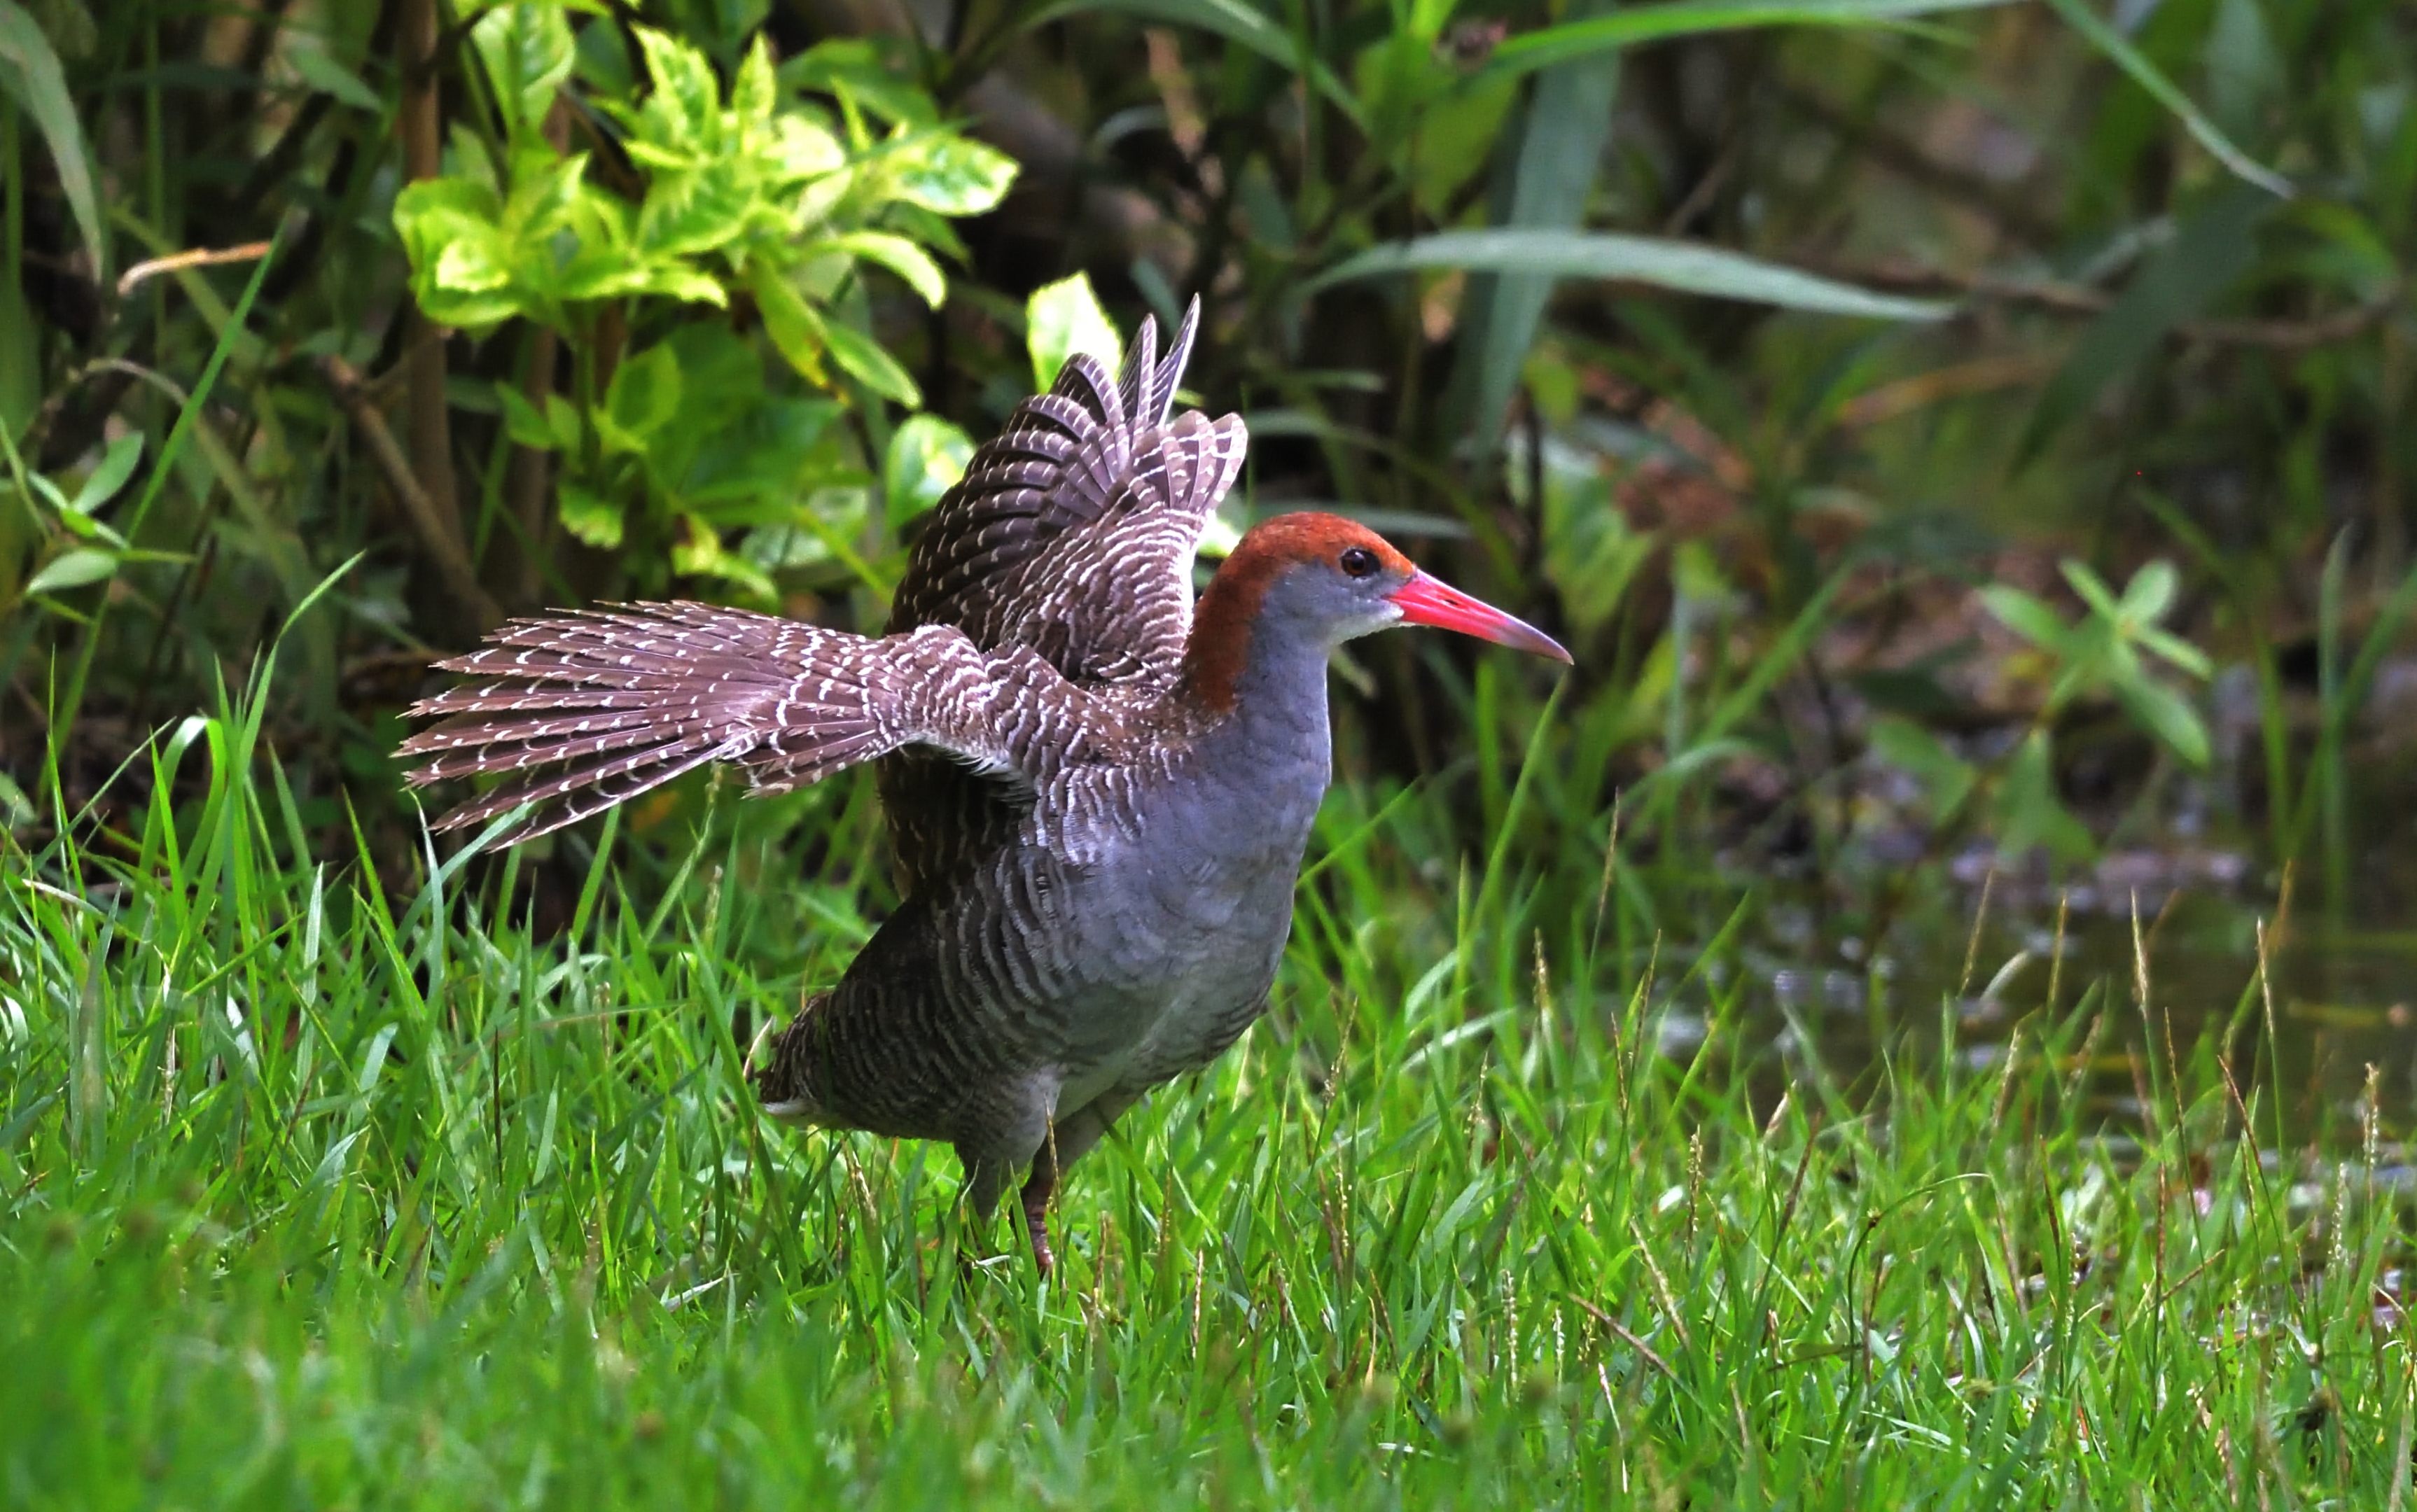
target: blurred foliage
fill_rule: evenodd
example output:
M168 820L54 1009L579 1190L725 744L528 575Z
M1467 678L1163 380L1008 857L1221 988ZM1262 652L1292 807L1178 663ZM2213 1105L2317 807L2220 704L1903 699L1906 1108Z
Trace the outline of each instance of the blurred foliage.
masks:
M1471 840L1504 815L1523 749L1543 757L1516 843L1551 854L1603 849L1617 794L1644 866L1836 873L1878 832L1910 830L1931 856L1982 843L2075 861L2182 806L2227 816L2282 863L2318 848L2346 876L2349 770L2366 699L2409 613L2411 334L2405 277L2417 227L2417 12L2389 0L2157 0L1307 4L1285 0L656 0L645 4L204 3L0 0L0 755L41 826L73 814L151 729L207 702L331 573L358 558L295 629L270 721L307 825L408 860L418 843L387 754L427 662L507 612L629 594L706 595L872 628L919 514L1056 355L1207 301L1191 391L1250 420L1254 460L1224 527L1304 505L1350 510L1572 643L1580 669L1542 736L1543 685L1461 646L1401 635L1353 647L1347 769L1467 785ZM702 786L631 817L637 833L704 809ZM2255 690L2245 720L2216 706L2236 668Z

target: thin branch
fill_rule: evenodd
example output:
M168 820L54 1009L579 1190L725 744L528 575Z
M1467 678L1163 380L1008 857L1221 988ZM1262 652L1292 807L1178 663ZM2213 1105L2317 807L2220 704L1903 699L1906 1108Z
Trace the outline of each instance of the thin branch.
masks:
M2102 314L2117 304L2117 294L2087 285L1891 264L1823 267L1824 274L1890 292L1960 295L1970 299L2038 310L2052 314L2087 317ZM2200 319L2177 323L2171 333L2177 340L2200 343L2294 351L2352 340L2374 327L2401 304L2408 283L2403 277L2370 302L2308 319Z
M272 241L264 240L225 249L194 249L143 262L128 268L116 283L116 294L122 300L144 281L160 274L192 268L254 261L268 254Z
M372 400L370 387L343 359L330 355L320 359L321 370L355 424L419 537L424 552L438 569L448 591L476 622L476 628L485 630L502 620L500 610L479 582L465 551L448 530L439 507L421 487L394 435Z

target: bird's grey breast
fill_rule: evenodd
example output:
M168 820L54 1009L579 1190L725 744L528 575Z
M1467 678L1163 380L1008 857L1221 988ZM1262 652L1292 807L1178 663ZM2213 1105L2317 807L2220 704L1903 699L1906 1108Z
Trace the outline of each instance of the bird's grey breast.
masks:
M1139 1088L1206 1064L1239 1036L1263 1005L1288 935L1294 887L1312 823L1330 777L1328 737L1322 718L1284 739L1253 741L1244 750L1213 742L1177 753L1147 771L1126 770L1102 782L1102 802L1074 806L1095 816L1090 825L1060 837L1073 879L1063 921L1083 942L1072 952L1092 974L1068 1066L1071 1099L1087 1086Z

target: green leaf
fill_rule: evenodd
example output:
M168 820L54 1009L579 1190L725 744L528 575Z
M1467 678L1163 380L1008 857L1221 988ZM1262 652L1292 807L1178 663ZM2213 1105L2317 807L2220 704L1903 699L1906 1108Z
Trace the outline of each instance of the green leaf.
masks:
M1680 292L1736 299L1811 311L1905 321L1936 321L1953 313L1950 305L1882 295L1714 247L1665 238L1542 228L1449 231L1371 248L1301 284L1304 295L1339 282L1437 268L1635 281Z
M108 242L87 148L57 54L34 19L13 0L0 0L0 89L29 115L42 135L55 163L59 183L81 233L98 282L109 283Z
M24 587L26 595L53 594L87 585L113 577L119 564L115 552L93 548L77 548L62 553L46 564Z
M2143 627L2136 632L2135 638L2140 645L2189 674L2204 680L2212 673L2212 665L2207 655L2195 645L2171 633L2154 627Z
M682 382L677 357L668 343L660 343L619 364L610 384L602 412L594 417L600 433L607 440L608 449L635 451L645 449L646 439L674 417L679 406Z
M1776 25L1877 27L1926 15L1996 7L2010 0L1678 0L1674 3L1634 7L1510 38L1494 49L1478 78L1513 77L1575 59L1654 40Z
M2061 654L2067 644L2069 630L2065 623L2048 605L2026 592L2006 584L1988 584L1980 589L1980 597L1995 617L2039 648Z
M884 160L895 197L941 214L959 217L987 213L1003 199L1019 168L1012 158L986 144L949 132L927 131L894 140Z
M285 51L283 55L299 78L314 91L331 96L343 104L375 115L384 113L384 101L354 73L319 46L298 41Z
M923 249L905 238L889 234L865 231L829 237L813 244L801 254L808 257L826 250L842 251L885 266L904 280L929 307L936 308L946 297L946 278L939 266Z
M777 82L767 39L759 32L737 69L732 87L729 110L742 130L769 124L778 103Z
M1113 375L1122 364L1119 332L1101 305L1086 274L1079 273L1036 290L1028 298L1026 338L1037 391L1050 389L1068 357L1077 353L1090 354Z
M910 408L920 405L920 389L908 373L873 338L841 322L827 322L824 326L824 337L830 354L843 369L877 393Z
M2218 0L2214 19L2207 36L2204 55L2212 115L2229 131L2254 131L2263 111L2281 92L2288 82L2284 55L2268 23L2260 0Z
M782 270L759 260L750 265L750 285L768 335L795 370L819 386L829 386L820 357L828 346L826 325Z
M2169 562L2161 559L2149 562L2136 571L2124 589L2120 604L2123 616L2134 625L2139 627L2153 626L2164 618L2172 606L2178 591L2179 578L2175 568Z
M2144 55L2090 8L2087 0L2047 0L2048 5L2160 104L2178 118L2197 141L2238 177L2274 196L2289 199L2294 191L2288 180L2257 163L2230 141L2207 116Z
M1870 748L1884 761L1914 777L1923 786L1934 815L1945 817L1961 805L1980 778L1975 766L1953 754L1931 732L1902 717L1886 716L1872 721L1868 736Z
M935 122L936 111L931 97L884 64L875 42L866 38L826 39L778 68L781 83L793 90L805 90L834 96L889 121L924 126Z
M1193 27L1219 36L1271 61L1296 74L1306 73L1313 85L1355 124L1363 123L1361 105L1351 89L1311 52L1307 44L1291 30L1242 0L1058 0L1023 23L1031 30L1073 14L1095 11L1130 15L1142 20Z
M2177 691L2142 674L2114 681L2113 695L2136 722L2183 761L2196 767L2205 767L2210 758L2210 733L2190 703Z
M516 445L542 451L556 450L557 439L544 414L524 395L517 384L499 381L495 386L495 392L509 437Z
M2060 562L2060 568L2061 574L2093 613L2111 623L2122 618L2122 609L2109 586L2087 564L2069 558Z
M2050 744L2045 731L2032 731L2012 758L1998 790L1996 805L2001 852L2016 855L2041 846L2061 860L2084 860L2095 851L2095 842L2085 825L2063 805L2056 791Z
M548 393L545 403L546 428L552 433L555 447L566 452L577 452L583 446L584 429L578 409L564 396L558 393Z
M644 158L648 150L677 158L698 159L712 155L718 145L721 93L709 62L701 51L659 30L643 25L632 28L640 43L653 88L639 114L645 132L628 144L632 154Z
M129 432L110 442L99 463L83 484L73 501L72 507L88 515L99 511L123 489L139 464L144 448L144 436L138 432Z
M1621 60L1613 53L1554 68L1536 83L1533 98L1516 126L1516 152L1500 154L1494 186L1497 219L1507 227L1573 230L1583 224L1610 136ZM1472 279L1461 307L1452 398L1463 429L1475 436L1481 452L1492 452L1555 283L1548 274L1489 274ZM1580 8L1605 9L1609 0L1582 0Z
M731 163L714 163L696 169L659 169L648 189L639 219L637 239L647 253L665 259L690 257L728 246L746 234L751 218L762 203L758 186Z
M626 527L623 508L576 484L566 481L557 488L557 512L563 525L575 538L601 550L617 550L622 543Z
M935 416L918 415L907 419L893 431L885 461L884 478L887 519L894 530L929 510L962 477L976 447L970 438L959 426Z
M473 25L470 36L493 84L494 96L509 134L519 139L539 135L559 87L570 75L576 57L574 40L567 14L558 5L523 2L492 8Z
M405 187L397 196L392 218L411 265L413 293L428 317L438 325L472 328L492 325L521 311L521 301L507 290L510 278L510 249L497 223L503 207L491 189L464 179L446 177L419 181Z

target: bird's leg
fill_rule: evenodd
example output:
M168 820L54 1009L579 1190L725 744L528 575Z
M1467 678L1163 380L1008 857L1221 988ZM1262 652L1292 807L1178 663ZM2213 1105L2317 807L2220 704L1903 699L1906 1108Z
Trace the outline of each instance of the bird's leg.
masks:
M1055 1258L1047 1232L1047 1210L1056 1184L1057 1171L1053 1150L1046 1148L1035 1161L1029 1177L1022 1189L1021 1199L1037 1268L1046 1278L1054 1269Z

